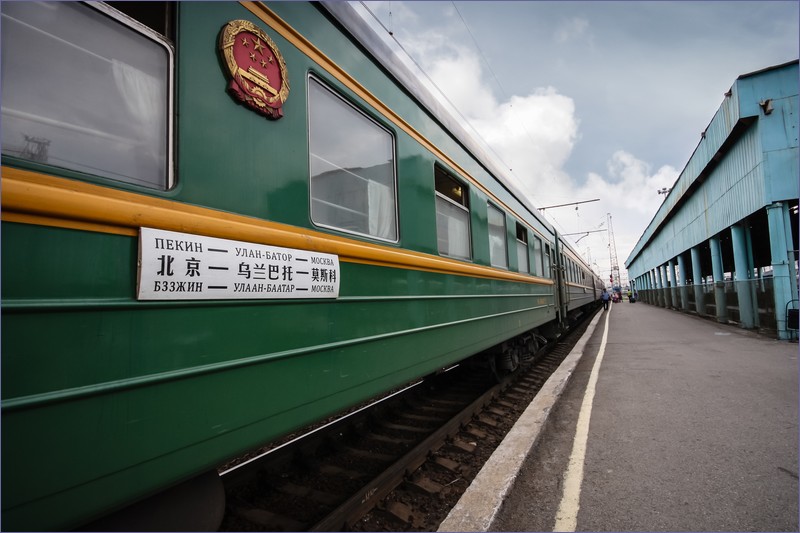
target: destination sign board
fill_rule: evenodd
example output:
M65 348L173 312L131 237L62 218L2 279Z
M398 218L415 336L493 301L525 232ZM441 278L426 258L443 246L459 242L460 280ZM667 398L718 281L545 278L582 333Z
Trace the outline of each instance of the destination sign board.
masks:
M313 298L337 298L339 293L340 273L338 256L329 254L147 228L140 228L137 297L142 300L268 299Z

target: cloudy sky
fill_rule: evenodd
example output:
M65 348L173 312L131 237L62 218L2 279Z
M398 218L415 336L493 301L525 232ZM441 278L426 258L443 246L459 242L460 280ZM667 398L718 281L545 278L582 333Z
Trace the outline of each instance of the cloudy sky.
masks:
M600 198L599 202L545 210L546 218L565 234L607 228L607 214L611 214L618 261L624 277L624 262L665 197L656 191L672 186L700 141L700 136L723 101L724 95L739 75L799 58L798 1L677 1L617 2L527 1L387 2L367 1L353 4L385 35L387 31L427 74L503 162L536 207ZM573 236L577 249L606 277L610 271L609 239L607 231Z

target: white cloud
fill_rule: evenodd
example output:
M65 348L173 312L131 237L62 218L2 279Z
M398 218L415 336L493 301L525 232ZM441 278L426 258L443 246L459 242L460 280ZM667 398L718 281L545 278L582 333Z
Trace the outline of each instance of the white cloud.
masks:
M512 96L500 102L493 91L494 83L475 51L457 45L442 32L426 32L406 37L404 44L439 88L512 172L519 188L536 207L595 199L600 201L581 205L577 210L569 207L546 211L546 217L562 234L607 229L607 215L611 213L619 267L624 272L624 262L664 197L657 194L659 188L672 186L679 172L670 166L663 166L654 172L649 164L628 151L619 150L609 155L606 169L588 173L585 180L575 180L563 169L580 137L580 124L574 100L551 86L535 88L529 94ZM609 235L604 231L571 237L576 247L606 277L610 269ZM575 37L586 31L587 25L574 18L571 26L563 28L563 38Z
M607 165L607 176L603 177L595 173L591 173L583 189L598 194L603 193L614 198L625 198L624 205L626 209L636 212L641 215L654 214L663 199L657 192L661 187L671 187L678 175L678 171L672 167L667 165L660 168L653 174L650 165L638 159L626 151L620 150L613 154Z
M493 94L489 88L480 81L481 69L479 58L463 49L452 48L446 56L433 59L427 59L428 66L426 70L430 76L455 107L470 118L488 117L497 108L497 103Z
M553 198L570 194L572 181L562 168L571 153L578 135L578 124L573 100L552 87L536 88L526 96L512 96L505 102L498 102L491 88L491 82L477 55L468 49L454 46L441 34L432 32L419 35L407 45L434 83L508 168L512 169L518 185L536 206Z
M589 22L587 19L580 17L573 17L562 22L555 30L555 41L562 44L567 42L576 40L584 36L587 36L587 30L589 26Z
M487 116L471 119L475 128L513 172L521 188L535 205L544 205L540 202L551 203L551 199L568 193L572 187L572 180L563 170L563 166L572 152L578 132L579 123L575 115L575 106L571 98L560 94L552 87L538 89L526 96L513 96L509 101L499 105Z
M738 75L797 58L797 2L603 2L586 3L552 2L472 2L453 4L438 2L386 2L384 6L402 5L420 16L394 32L396 36L433 77L515 175L534 205L543 206L600 198L596 202L545 211L546 218L564 233L594 230L612 214L620 268L664 198L657 189L672 186L679 172L674 168L685 164L726 92ZM577 248L598 263L601 270L609 271L608 234L592 233L578 241ZM505 89L501 90L493 75L498 75ZM708 19L720 22L708 28ZM492 73L482 61L490 60Z
M589 204L583 209L583 220L599 222L610 212L612 217L612 225L617 252L617 259L621 272L625 270L624 263L627 258L665 197L657 193L660 188L673 186L680 172L667 164L653 172L650 165L625 151L619 150L612 155L608 162L605 175L590 173L587 181L578 191L579 196L587 198L600 198L602 202ZM586 237L586 243L594 243L599 253L597 257L602 270L610 270L610 255L608 249L608 235L602 233ZM590 229L583 227L573 231Z

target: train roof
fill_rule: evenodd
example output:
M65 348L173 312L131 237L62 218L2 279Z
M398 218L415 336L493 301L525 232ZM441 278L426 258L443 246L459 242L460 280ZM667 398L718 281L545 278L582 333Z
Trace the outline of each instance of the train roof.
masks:
M363 47L373 55L376 59L419 103L436 120L539 222L554 234L554 227L544 219L536 208L512 181L505 167L491 151L484 141L476 134L469 133L471 127L460 114L399 44L382 33L377 31L364 7L357 3L332 1L320 3Z

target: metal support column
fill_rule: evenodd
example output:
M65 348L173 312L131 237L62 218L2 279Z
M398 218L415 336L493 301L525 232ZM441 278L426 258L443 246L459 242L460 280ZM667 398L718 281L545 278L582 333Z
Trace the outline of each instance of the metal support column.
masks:
M650 270L653 283L653 305L661 306L661 291L660 274L659 269L655 268Z
M647 272L648 279L649 289L648 303L652 305L658 305L657 286L653 271L652 269Z
M701 252L700 247L696 246L691 248L691 252L693 276L693 286L695 298L696 311L698 315L703 316L706 314L705 303L705 296L702 283Z
M663 307L667 308L667 309L671 307L670 289L669 286L670 286L668 277L667 272L667 264L663 264L659 267L659 271L662 283Z
M754 327L759 328L761 324L760 305L758 295L760 272L760 268L757 269L755 265L755 256L753 248L752 234L750 225L743 221L743 226L746 243L746 256L748 259L748 269L750 281L749 286L754 313Z
M716 236L709 239L709 244L711 253L715 298L717 320L722 323L727 323L727 305L724 282L724 273L722 259L722 254L720 238Z
M744 228L741 224L733 224L731 228L735 272L734 279L738 300L740 324L743 328L751 329L755 327L755 314L752 295L750 285L752 282L752 271L749 267L752 261L747 254L747 246Z
M769 228L771 258L773 270L773 287L778 335L778 339L792 339L797 338L797 332L787 328L786 316L788 308L794 308L794 300L797 296L797 283L789 212L787 203L777 202L767 207L767 212Z
M667 266L669 274L670 282L670 291L671 307L675 309L680 309L680 304L678 298L678 285L676 273L676 262L674 258L669 260Z
M653 271L654 280L655 286L656 301L655 305L663 306L663 290L661 278L661 272L659 267L656 267Z
M644 272L641 277L642 281L642 290L640 293L640 297L644 303L650 303L649 298L650 291L649 274L648 272Z
M684 311L688 311L689 309L688 289L687 285L686 266L683 254L679 254L677 257L678 271L678 278L681 307Z

